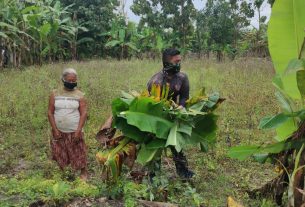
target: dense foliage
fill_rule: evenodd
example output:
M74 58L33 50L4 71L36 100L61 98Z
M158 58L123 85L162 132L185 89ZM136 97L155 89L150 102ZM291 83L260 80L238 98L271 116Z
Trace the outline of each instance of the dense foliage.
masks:
M97 154L97 158L102 164L107 166L112 173L114 177L118 176L125 156L131 160L128 164L132 168L132 163L137 156L137 163L144 165L156 159L160 159L163 150L170 146L175 148L179 152L187 146L194 145L200 145L202 152L207 152L208 148L215 145L216 139L216 123L217 117L213 112L223 100L217 93L210 96L206 95L203 89L193 97L187 101L186 107L181 109L171 100L167 99L169 88L165 87L161 91L161 87L156 85L152 87L151 96L147 93L133 95L124 93L122 98L115 99L112 103L112 110L114 122L113 127L120 130L118 136L114 138L110 137L111 140L104 140L103 146L107 145L107 149L102 151ZM135 153L135 144L138 147ZM118 143L110 143L115 141L116 139Z
M238 55L248 55L267 56L266 25L265 26L266 17L261 15L263 0L244 1L238 0L225 1L221 0L208 0L203 10L197 10L191 0L169 1L149 0L151 1L134 0L131 9L136 15L140 16L140 23L129 22L120 9L120 4L125 1L108 0L73 1L68 0L0 0L0 67L11 65L15 66L38 64L63 60L99 57L115 57L120 59L134 57L142 58L147 57L159 57L161 50L167 47L179 47L184 54L193 53L199 56L203 54L208 57L215 52L219 61L226 56L232 59ZM250 26L250 21L256 11L259 15L259 25L257 29Z
M63 68L71 67L76 68L79 75L78 85L85 95L88 102L89 118L85 126L85 140L88 147L88 168L90 177L87 184L97 186L99 193L98 197L109 197L130 203L130 199L143 199L173 203L182 206L199 206L199 204L207 206L225 206L226 199L230 194L235 199L243 202L245 206L260 206L265 201L260 198L249 197L247 192L260 187L263 183L268 182L274 173L273 167L268 164L261 165L252 161L244 162L228 159L226 153L229 146L237 144L261 143L267 137L272 139L273 132L264 132L257 129L259 119L267 114L276 113L278 109L276 102L271 96L274 90L270 81L273 75L272 64L266 60L249 59L245 60L237 60L233 62L217 63L211 60L207 61L188 59L184 60L183 69L188 75L191 86L191 97L197 96L195 92L205 85L207 93L211 94L215 91L221 91L222 96L229 99L216 110L219 115L216 146L205 153L200 153L199 147L191 147L185 150L189 163L190 168L198 175L194 177L193 184L183 183L177 179L170 179L177 176L170 153L162 157L162 177L157 177L153 184L146 184L142 187L130 181L127 169L123 167L124 176L119 177L127 182L119 180L117 185L107 186L101 176L100 166L96 161L96 153L100 148L95 136L101 125L110 114L112 101L121 95L121 90L127 91L134 90L141 91L150 77L159 70L159 62L151 60L117 61L109 60L77 61L28 67L21 71L17 70L5 70L0 73L1 86L0 93L0 206L26 206L40 199L47 197L49 201L58 200L63 205L62 201L84 197L89 201L96 196L95 189L90 190L90 196L74 193L74 189L79 188L70 178L79 176L71 173L62 173L55 162L51 160L50 139L50 126L47 119L46 113L50 91L61 86L60 74ZM62 181L69 185L69 190L62 191L61 197L55 197L50 189ZM162 196L162 192L167 192L167 200ZM49 186L43 181L50 182ZM104 206L98 202L97 206Z
M232 148L229 155L242 160L252 155L257 161L262 162L270 160L278 164L282 170L275 185L276 191L276 195L278 198L278 205L281 205L281 199L288 184L288 206L299 206L304 203L303 195L304 193L298 190L305 188L303 179L305 171L303 170L305 162L304 155L305 112L304 108L305 86L305 53L304 31L305 21L303 9L305 6L305 1L296 0L294 1L276 1L272 9L272 15L269 23L268 36L270 53L277 73L273 81L273 85L277 88L276 97L280 106L281 111L277 114L263 118L259 125L260 129L276 129L276 136L272 142L268 144L257 146L240 146Z

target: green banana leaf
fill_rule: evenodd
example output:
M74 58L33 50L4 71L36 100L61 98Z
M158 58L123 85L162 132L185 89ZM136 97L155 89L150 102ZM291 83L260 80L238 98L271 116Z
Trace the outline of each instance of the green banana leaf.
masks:
M154 139L149 142L145 144L147 150L148 149L157 149L161 148L163 149L166 145L166 141L161 139Z
M278 141L283 141L285 140L293 134L297 129L297 125L294 119L295 118L289 118L287 121L278 127L276 129L276 134L277 134L275 138Z
M277 73L282 76L284 73L290 61L290 60L298 58L300 54L304 40L305 35L304 31L305 25L305 14L303 10L305 7L305 0L277 0L274 4L272 10L272 15L271 15L268 27L268 36L269 50ZM290 74L283 77L283 87L286 92L292 97L296 99L301 99L297 86L296 78L295 74Z
M297 117L301 119L301 120L305 119L305 109L303 109L301 110L289 113L280 113L276 115L272 116L269 116L262 119L259 126L260 126L261 130L262 129L276 128L279 125L286 121L289 118Z
M171 129L167 139L166 146L174 146L179 153L182 149L183 147L184 139L183 141L184 138L181 132L178 131L179 124L177 122Z
M249 146L237 146L230 148L229 152L228 153L229 157L241 160L244 160L252 156L256 156L258 159L258 155L259 153L262 157L262 154L268 154L268 155L272 154L276 154L292 149L299 149L305 141L305 139L302 139L298 140L291 140L287 141L287 140L264 146L253 146L255 145Z
M229 150L228 155L229 157L241 160L244 160L255 154L259 152L259 146L253 145L249 145L245 146L239 146L231 147Z
M112 102L112 113L114 116L115 119L115 116L124 111L127 111L129 109L129 105L123 100L121 98L116 98L118 99L114 99Z
M300 70L296 72L297 80L297 85L301 95L302 99L304 99L305 97L305 70Z
M157 116L159 117L166 118L166 113L164 113L163 108L164 107L162 102L160 101L156 101L153 99L149 97L138 97L134 99L130 105L129 110L130 111L135 112L139 112Z
M216 116L212 114L207 114L203 116L199 116L194 124L193 128L184 123L175 123L175 124L171 129L169 135L167 139L166 146L174 146L179 153L182 149L182 148L188 145L195 145L199 143L203 152L207 151L208 145L213 144L215 143L216 139L217 120L217 116Z
M305 15L302 9L305 5L305 2L302 0L278 0L274 5L268 27L268 35L269 47L271 55L277 71L281 74L286 68L290 60L293 59L298 58L302 48L302 44L304 40Z
M134 96L130 94L123 91L121 91L121 93L122 97L120 99L125 102L129 106L135 98Z
M145 142L147 142L149 138L147 133L140 130L136 127L128 124L126 119L118 117L116 117L115 120L115 127L120 130L124 135L125 136L132 139L133 140L140 143Z
M217 118L219 117L214 114L207 114L207 115L197 118L192 133L191 138L189 139L191 143L190 144L194 143L205 142L209 144L214 144L216 141L217 120Z
M144 165L153 160L155 156L156 156L160 153L160 149L150 149L146 148L145 144L142 144L137 156L137 160L136 161L141 164Z
M127 111L125 112L121 112L119 116L126 119L128 124L136 127L142 131L147 132L149 132L155 134L157 138L163 139L167 139L170 130L173 125L173 123L163 118L148 114L140 112Z
M260 121L259 126L260 129L274 129L285 123L285 122L289 120L289 115L288 117L285 113L282 113L272 116L265 117Z
M292 100L280 91L278 91L275 93L276 99L277 97L278 102L280 105L283 112L288 113L292 113L293 111L293 104Z
M162 102L158 102L148 97L136 97L129 106L129 110L121 112L118 116L126 119L128 124L136 127L143 132L147 132L155 134L159 138L163 139L167 139L170 130L174 123L167 119L167 115L164 111Z
M206 152L209 146L215 143L216 139L216 128L217 116L211 113L216 107L219 101L219 94L214 93L211 97L205 96L194 97L189 103L188 107L180 110L172 107L169 102L162 99L160 101L153 98L139 95L134 95L123 92L121 97L116 99L112 102L112 111L114 119L113 126L121 131L125 137L127 137L139 144L140 148L138 152L137 161L141 164L146 164L152 160L157 156L168 146L174 146L179 153L186 145L196 145L200 144L201 149ZM110 161L108 163L114 174L116 174L115 163Z

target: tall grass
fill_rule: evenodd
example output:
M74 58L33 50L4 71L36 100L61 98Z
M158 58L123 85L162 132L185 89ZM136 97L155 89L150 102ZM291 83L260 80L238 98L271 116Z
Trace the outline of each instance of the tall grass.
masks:
M0 174L7 176L18 176L29 177L34 174L41 174L51 177L52 171L56 169L56 165L50 161L49 141L50 137L50 129L47 119L47 111L49 94L54 89L61 86L60 76L63 69L69 67L75 68L79 75L79 87L85 94L89 109L89 118L85 127L85 137L89 150L89 169L92 177L98 177L95 159L95 154L98 149L98 144L95 139L95 135L100 126L111 112L111 100L120 95L121 90L127 91L134 90L140 91L145 90L147 82L152 75L161 69L160 61L141 60L123 61L101 60L93 60L86 62L72 62L29 67L21 71L16 69L1 71L0 79ZM216 148L207 154L195 153L187 153L190 159L190 164L197 174L195 186L204 198L207 206L224 206L226 196L233 194L246 202L252 202L245 195L243 190L250 185L251 176L258 176L257 184L268 178L264 174L270 174L271 167L259 165L250 161L242 163L227 158L225 153L229 146L239 144L260 143L272 140L273 132L260 132L257 128L260 118L268 114L273 114L278 110L273 93L274 93L271 81L274 74L271 63L267 60L261 59L240 59L233 62L217 63L207 60L197 60L189 59L183 61L182 70L188 74L191 86L191 94L204 86L208 92L218 91L226 100L218 111L219 119L218 144Z

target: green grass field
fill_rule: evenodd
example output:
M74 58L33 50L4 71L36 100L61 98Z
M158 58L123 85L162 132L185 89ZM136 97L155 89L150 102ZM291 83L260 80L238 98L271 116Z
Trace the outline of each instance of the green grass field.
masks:
M229 195L247 206L273 206L271 201L260 198L250 198L247 192L260 187L274 177L273 166L267 164L261 165L250 160L242 162L228 158L226 154L230 145L272 142L273 131L261 131L257 129L259 121L263 116L273 114L279 110L277 106L271 81L274 74L271 62L263 59L240 59L234 62L216 63L211 60L197 60L189 59L184 61L181 69L188 74L191 86L191 94L204 86L208 92L218 91L226 100L217 111L219 118L219 127L216 147L206 154L202 153L197 149L190 149L186 151L190 165L197 175L191 184L165 179L175 176L175 169L171 158L164 158L163 172L159 180L160 186L152 186L149 194L146 184L138 185L134 184L125 177L115 186L104 182L100 177L101 169L95 159L95 154L99 148L95 135L100 126L111 112L110 108L112 99L119 96L121 90L127 91L134 90L141 91L146 88L146 83L152 75L161 68L160 61L137 60L127 61L94 60L86 62L71 62L29 67L21 70L17 69L6 69L0 73L0 206L27 206L37 200L47 201L51 205L58 205L77 197L93 198L104 197L112 197L118 199L127 206L137 206L133 197L148 198L153 195L155 200L164 201L155 189L165 185L168 192L168 202L177 204L181 206L197 206L200 202L203 206L216 207L226 206L226 200ZM79 72L79 87L85 93L89 108L89 117L85 129L85 137L88 148L89 168L90 178L87 185L77 181L69 181L70 172L61 173L56 164L50 158L49 140L50 136L50 128L47 118L47 109L49 95L52 89L56 88L61 84L60 77L62 70L67 67L73 67Z

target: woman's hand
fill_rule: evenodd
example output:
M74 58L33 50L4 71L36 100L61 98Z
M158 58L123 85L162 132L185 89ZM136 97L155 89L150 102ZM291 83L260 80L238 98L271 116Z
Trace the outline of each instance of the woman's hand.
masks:
M57 129L53 129L53 138L58 139L62 138L61 137L61 132Z
M81 98L79 102L79 106L80 118L77 130L74 133L74 137L73 137L75 141L80 141L81 139L82 133L82 129L85 123L87 116L87 107L86 102L84 98Z
M75 141L79 141L81 139L82 131L80 130L76 130L74 133L74 137L73 137Z
M55 99L54 94L53 92L50 96L49 103L48 114L48 118L51 125L53 137L55 139L60 139L61 137L61 132L57 129L54 116L55 106Z

